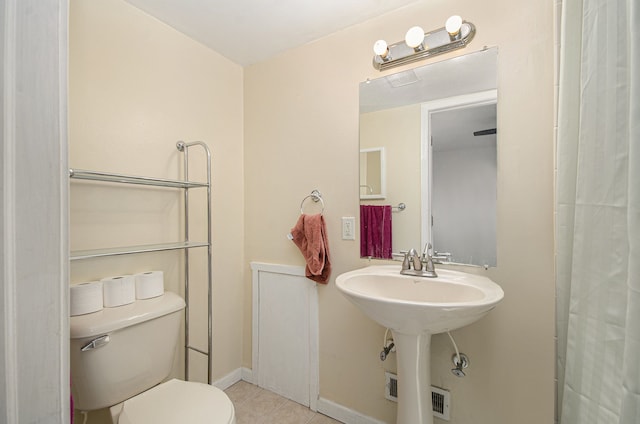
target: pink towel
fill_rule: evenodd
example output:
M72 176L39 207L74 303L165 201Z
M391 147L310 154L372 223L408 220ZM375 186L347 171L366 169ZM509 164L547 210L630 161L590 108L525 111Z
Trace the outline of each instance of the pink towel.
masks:
M392 259L392 238L391 209L390 205L377 206L373 205L360 205L360 243L361 257L372 257L386 259Z
M321 214L311 215L302 214L291 232L293 242L298 246L306 261L305 273L306 277L316 282L326 284L329 278L331 270L328 241L326 234L326 228L323 216Z

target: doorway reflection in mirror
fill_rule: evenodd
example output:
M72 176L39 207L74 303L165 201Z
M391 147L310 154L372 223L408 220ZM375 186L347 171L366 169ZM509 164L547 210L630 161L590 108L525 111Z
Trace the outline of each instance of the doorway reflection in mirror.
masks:
M449 261L457 263L496 266L496 205L497 169L496 104L489 104L437 112L431 114L432 142L432 182L431 186L433 226L438 231L432 231L434 245L439 252L451 253ZM468 128L476 128L472 132Z

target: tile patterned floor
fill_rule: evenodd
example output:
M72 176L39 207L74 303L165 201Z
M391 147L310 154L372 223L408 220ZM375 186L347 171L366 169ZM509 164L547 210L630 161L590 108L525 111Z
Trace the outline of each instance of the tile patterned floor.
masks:
M236 416L236 424L340 424L340 422L319 413L315 413L306 407L276 394L244 381L241 381L228 388L225 392L234 404Z

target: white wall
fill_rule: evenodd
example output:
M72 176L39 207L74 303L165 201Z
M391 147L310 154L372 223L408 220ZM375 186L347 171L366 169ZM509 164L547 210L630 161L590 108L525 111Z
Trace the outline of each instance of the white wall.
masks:
M495 144L482 147L474 147L433 151L432 215L434 220L433 242L435 250L452 253L451 261L458 263L493 266L496 262L496 174L496 161L497 153Z

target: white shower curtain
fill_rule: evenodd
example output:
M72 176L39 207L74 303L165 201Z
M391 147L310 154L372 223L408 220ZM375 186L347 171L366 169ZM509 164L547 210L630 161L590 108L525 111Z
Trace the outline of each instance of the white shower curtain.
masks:
M557 226L558 407L560 424L640 424L640 87L640 0L563 0L560 61L557 155Z

